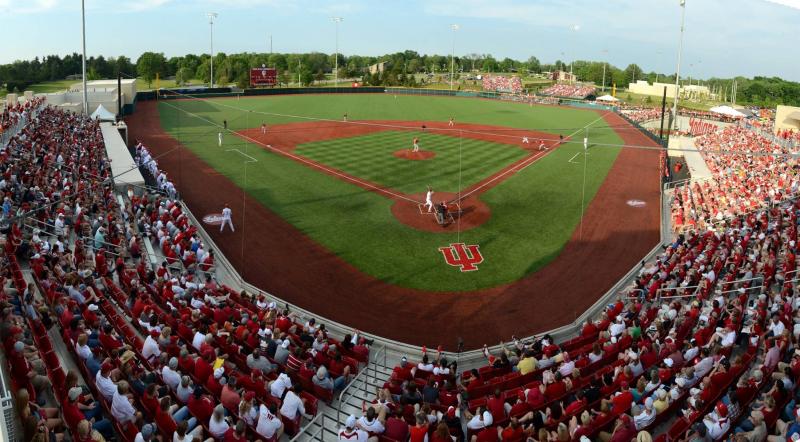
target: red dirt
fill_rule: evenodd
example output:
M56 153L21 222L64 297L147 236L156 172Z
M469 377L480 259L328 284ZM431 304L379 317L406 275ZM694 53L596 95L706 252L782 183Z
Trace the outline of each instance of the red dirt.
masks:
M623 149L585 213L582 230L577 229L560 254L546 267L512 284L471 292L431 292L394 286L366 275L315 242L263 205L247 196L247 220L242 219L242 200L231 204L236 231L220 234L216 228L207 231L244 278L259 287L313 312L369 333L412 344L455 348L458 337L464 338L465 348L471 349L507 339L513 334L523 336L546 331L570 322L593 303L659 241L659 192L658 151ZM189 207L198 217L218 211L231 195L241 195L242 191L222 175L197 173L210 167L187 149L173 149L180 144L162 130L155 101L138 102L136 114L126 118L133 140L140 139L157 155L160 167L169 173ZM621 130L619 134L626 144L655 146L650 139L637 131ZM621 117L609 112L604 116L609 125L629 127ZM625 204L630 198L646 201L645 208L634 208ZM245 231L258 233L243 237Z
M433 203L438 204L442 201L448 201L450 212L453 216L453 221L440 225L437 221L433 210L429 214L426 208L406 200L397 199L391 209L393 215L402 223L418 230L437 233L450 233L459 226L462 232L478 227L487 221L491 215L490 209L477 195L463 199L456 205L459 195L454 193L435 192L433 196ZM416 200L425 201L425 194L409 195ZM459 215L458 209L459 205L461 211Z
M414 152L408 149L403 149L396 151L392 154L398 158L405 159L413 161L419 161L428 160L434 158L436 154L432 151L426 151L422 150L420 151Z

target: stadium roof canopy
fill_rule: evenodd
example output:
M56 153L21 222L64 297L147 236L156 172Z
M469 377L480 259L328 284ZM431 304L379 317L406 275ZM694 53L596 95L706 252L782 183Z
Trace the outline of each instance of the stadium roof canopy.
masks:
M616 102L620 101L620 100L610 95L604 95L595 99L597 100L595 101L603 101Z
M98 119L101 121L116 121L116 116L105 108L101 103L91 115L91 118L96 120Z
M713 107L709 110L712 112L730 116L735 117L745 117L745 114L729 106L722 105L724 106L719 106Z

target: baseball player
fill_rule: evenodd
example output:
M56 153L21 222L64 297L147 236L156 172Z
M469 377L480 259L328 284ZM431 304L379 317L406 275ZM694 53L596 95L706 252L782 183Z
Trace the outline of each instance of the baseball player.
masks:
M261 128L262 135L267 133L267 127L266 123L262 123Z
M588 137L584 137L583 139L583 143L584 149L586 152L588 149Z
M545 141L541 141L538 147L539 152L540 151L547 150L547 148L544 142Z
M454 125L454 117L450 117L449 120L448 125L449 127L453 127Z
M432 196L434 192L432 190L430 186L427 187L426 198L425 207L427 207L427 212L430 213L434 206L432 202Z
M220 232L223 232L225 225L228 224L232 232L236 232L232 223L232 211L226 203L223 209L222 214L223 220L220 228Z
M529 142L529 138L526 136L525 135L522 139L522 144L530 144Z
M218 146L221 147L222 145L223 140L223 136L222 132L218 132Z
M412 152L419 152L419 139L418 137L414 137L412 143Z

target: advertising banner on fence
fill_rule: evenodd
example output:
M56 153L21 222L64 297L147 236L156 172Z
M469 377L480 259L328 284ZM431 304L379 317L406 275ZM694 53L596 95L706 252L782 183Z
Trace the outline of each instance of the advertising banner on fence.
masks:
M259 67L261 68L251 68L250 73L250 83L251 87L275 86L277 82L277 73L275 68Z

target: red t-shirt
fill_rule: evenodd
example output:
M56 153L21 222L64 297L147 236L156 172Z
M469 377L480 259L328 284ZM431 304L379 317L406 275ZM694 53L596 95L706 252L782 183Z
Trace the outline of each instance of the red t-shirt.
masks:
M428 425L426 423L423 427L416 426L410 427L410 437L409 442L424 442L427 434L428 429Z
M241 436L236 436L236 434L233 428L229 428L224 437L224 442L245 442L248 440L246 434L246 433Z
M494 420L498 421L502 420L505 416L504 402L502 398L490 397L487 402L487 408L490 412Z
M503 441L518 441L523 439L523 430L520 426L515 429L510 427L506 427L501 433L501 437Z
M85 419L85 417L78 407L76 403L65 401L62 405L62 412L67 425L71 430L75 430L78 424L81 420Z
M404 441L407 439L409 431L409 425L404 421L395 417L391 417L386 420L384 435L395 440L400 441Z
M206 397L202 397L198 399L193 395L189 397L187 406L192 415L196 417L201 422L207 422L210 418L213 412L214 404Z
M159 408L155 415L155 420L157 425L161 431L167 434L171 434L175 432L177 428L177 425L172 417L169 413L163 411Z

